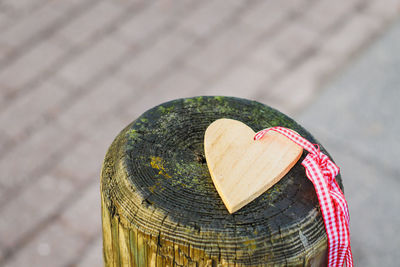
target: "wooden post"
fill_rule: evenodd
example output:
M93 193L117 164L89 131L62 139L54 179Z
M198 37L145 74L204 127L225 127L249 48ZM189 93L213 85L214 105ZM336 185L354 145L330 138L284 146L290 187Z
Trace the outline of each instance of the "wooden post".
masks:
M212 182L204 156L203 140L205 130L210 123L219 118L230 118L242 121L256 131L278 125L293 129L314 143L318 143L307 131L291 119L276 110L257 102L242 99L226 97L198 97L181 99L165 103L146 112L121 131L110 147L105 157L101 175L101 190L104 256L105 266L279 266L326 266L327 239L316 195L312 184L307 178L301 163L304 157L304 153L297 164L274 186L243 208L232 214L227 211ZM321 145L322 152L326 152Z

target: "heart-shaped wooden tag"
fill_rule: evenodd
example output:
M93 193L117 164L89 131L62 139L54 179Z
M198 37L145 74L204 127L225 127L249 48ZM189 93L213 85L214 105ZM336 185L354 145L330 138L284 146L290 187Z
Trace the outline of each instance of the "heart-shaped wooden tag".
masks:
M218 119L209 125L205 133L204 142L205 155L207 163L212 179L217 190L229 212L232 213L238 210L256 198L276 183L293 167L300 157L302 153L303 148L277 132L271 131L267 132L261 140L254 141L255 132L245 124L239 121L230 119Z

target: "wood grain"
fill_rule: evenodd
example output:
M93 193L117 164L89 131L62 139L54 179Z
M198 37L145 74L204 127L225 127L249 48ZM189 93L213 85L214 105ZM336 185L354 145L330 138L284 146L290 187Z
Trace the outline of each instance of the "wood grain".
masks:
M212 182L204 155L204 134L208 126L217 119L228 118L241 121L256 131L278 125L292 129L314 143L318 143L308 132L294 121L276 110L254 101L228 97L196 97L168 102L147 111L120 132L110 147L104 159L101 176L101 186L104 256L105 266L294 266L325 266L327 240L317 198L312 184L306 177L303 166L299 162L276 184L243 208L232 214L227 211ZM321 151L326 152L320 143Z
M216 188L230 214L235 212L253 200L279 181L295 164L301 156L303 149L298 145L282 135L273 131L267 132L261 140L255 141L253 140L255 133L252 129L240 121L223 118L215 121L208 127L205 133L204 142L205 156L210 173Z

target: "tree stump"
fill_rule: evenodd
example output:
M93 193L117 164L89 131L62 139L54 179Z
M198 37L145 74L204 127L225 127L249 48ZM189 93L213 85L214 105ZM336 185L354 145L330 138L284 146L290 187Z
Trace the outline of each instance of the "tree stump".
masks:
M105 266L317 266L326 266L327 239L317 197L313 186L306 176L304 168L301 163L305 156L305 151L297 163L281 181L243 208L233 214L228 213L212 182L204 156L203 141L205 131L209 124L220 118L230 118L244 122L255 131L274 126L283 126L293 129L313 143L318 143L308 132L294 121L278 111L255 101L228 97L196 97L167 102L146 112L121 131L110 147L105 157L101 175L101 190L104 256Z

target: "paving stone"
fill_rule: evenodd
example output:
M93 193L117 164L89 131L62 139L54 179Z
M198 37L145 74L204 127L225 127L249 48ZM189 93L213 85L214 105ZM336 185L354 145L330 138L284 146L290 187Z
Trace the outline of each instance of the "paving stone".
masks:
M368 4L366 8L363 12L369 14L374 15L380 18L385 21L389 22L398 17L398 16L400 12L400 1L398 0L383 0L385 1L377 0L373 0L368 2Z
M84 139L90 139L90 142L92 142L97 146L95 151L103 151L104 153L98 159L102 163L106 151L109 146L114 139L121 130L128 125L131 121L126 121L122 114L116 114L111 112L105 114L100 118L98 120L91 123L93 130L86 135ZM99 175L99 171L96 176Z
M99 72L107 68L111 64L115 61L119 59L126 51L127 47L116 41L110 35L110 37L98 43L94 44L91 48L87 50L80 56L68 64L59 71L60 77L77 86L82 86L90 80L94 78Z
M148 90L146 94L138 94L137 97L132 97L121 111L117 110L117 115L121 116L126 124L126 125L131 122L142 113L151 108L164 102L178 98L181 98L205 94L205 90L199 87L205 84L197 74L197 73L189 68L185 67L186 68L179 68L165 79L153 85Z
M104 156L105 156L108 143L104 143L100 144L92 140L86 140L81 141L78 145L73 148L71 152L64 156L53 168L50 172L52 175L65 178L79 184L84 183L88 181L99 181L101 166ZM102 129L96 129L96 131L102 131ZM111 142L112 138L108 141Z
M214 38L208 40L209 42L199 49L189 57L187 59L185 63L202 73L208 77L215 76L231 63L231 61L243 53L248 53L246 47L255 42L260 33L248 26L239 23L233 25ZM240 35L240 39L236 37Z
M51 80L40 85L36 90L31 90L17 98L15 102L8 108L4 112L0 113L0 124L6 126L3 130L7 135L12 137L15 141L23 137L28 131L35 127L35 124L40 124L40 120L45 120L46 115L50 115L65 99L69 92L68 88L62 85L55 80Z
M100 178L96 177L95 182L81 194L80 198L78 199L61 215L60 220L64 225L78 233L82 236L84 236L90 239L101 237L101 209L100 190L99 179Z
M0 74L0 83L3 88L8 88L9 91L18 91L35 77L43 71L52 65L65 51L56 45L50 42L44 42L39 45L35 47L26 54L17 60L12 64L7 66Z
M62 113L58 118L58 122L61 124L71 132L78 132L84 135L90 135L93 128L93 122L97 122L97 119L101 117L106 113L119 104L122 100L131 95L135 89L125 84L121 81L110 77L97 87L92 90L87 94L79 98L79 101L75 101L73 105L67 110ZM83 120L80 118L86 118Z
M125 22L118 27L118 35L122 41L130 45L137 46L137 45L146 46L149 39L153 39L154 35L158 35L161 31L167 32L172 28L170 27L177 24L177 18L185 17L191 14L195 8L203 3L200 1L187 1L181 0L179 1L163 1L153 2L137 1L141 3L136 7L136 11L127 22Z
M6 267L29 266L51 266L55 267L68 265L74 258L78 256L82 249L85 245L86 241L79 236L78 234L64 226L59 222L55 222L48 227L45 231L41 231L35 238L29 241L26 245L19 249L18 256L11 259L2 266Z
M240 19L243 23L250 26L255 29L259 31L266 32L277 29L277 25L278 25L285 21L290 14L294 11L301 12L301 8L308 1L302 0L276 1L271 0L262 1L258 4L254 5L250 10L242 15Z
M162 15L168 16L169 18L173 18L179 16L184 16L191 13L192 12L204 3L199 3L199 1L193 0L178 0L176 1L162 1L154 2L151 7L152 8L158 10L161 16Z
M62 202L68 201L68 195L73 191L74 187L72 182L55 176L46 176L42 177L36 182L29 184L18 197L11 200L0 211L0 235L2 238L2 246L13 249L22 239L29 235L32 235L37 228L41 228L40 224L41 224L53 213L57 213L58 208Z
M77 267L96 266L103 266L104 262L103 261L103 249L102 238L97 238L95 241L83 257L76 265Z
M9 13L4 10L2 6L0 6L0 30L4 31L3 30L8 26L9 26L9 23L12 23L12 19L10 17ZM2 60L2 58L0 55L0 60Z
M259 89L261 84L265 83L271 78L268 73L258 70L253 69L246 65L241 65L236 67L231 71L220 78L214 84L210 86L206 85L205 94L208 95L228 95L247 98L252 98Z
M318 35L307 27L298 21L294 21L289 24L276 35L274 37L269 44L272 50L281 58L285 60L291 61L296 59L308 50L318 46Z
M93 4L97 2L100 0L79 0L57 1L52 1L50 0L48 5L50 5L52 9L56 11L57 12L61 12L69 15L67 19L66 20L67 22L72 20L76 18L74 17L81 12L78 11L88 12L86 11L89 10L95 5ZM72 13L68 14L68 13L72 11ZM105 0L101 0L99 1L103 1Z
M331 74L335 71L337 67L334 60L329 55L321 53L317 53L305 61L299 66L290 72L287 71L276 83L269 87L268 84L256 94L261 101L265 101L277 108L288 115L295 115L300 110L304 109L308 103L312 101L317 94L318 90L329 76Z
M123 7L129 6L133 3L131 2L141 2L141 0L132 0L134 1L126 0L114 0L116 1L112 1Z
M159 39L154 45L150 45L146 50L131 59L122 69L122 76L126 78L127 82L133 79L138 79L143 82L148 82L154 80L154 76L167 69L172 62L176 60L192 47L192 42L188 41L179 31L174 31L166 36Z
M25 226L26 228L26 223L32 219L37 219L33 211L29 207L30 203L23 203L22 199L16 198L14 202L6 206L6 208L1 211L2 216L8 215L8 217L2 217L0 220L0 229L2 236L2 248L4 252L6 248L7 250L15 246L18 240L19 240L27 233L29 229L25 229L21 228L21 231L19 227ZM18 208L22 208L20 207L24 208L25 212L18 212ZM15 233L11 232L13 231L18 231ZM32 222L35 223L35 221Z
M382 23L378 19L374 17L362 14L358 14L360 15L353 16L350 21L327 38L323 42L320 49L327 53L330 53L335 56L336 59L343 62L353 53L363 45L369 42L375 35L381 27Z
M56 38L60 38L63 40L67 40L69 44L75 46L87 41L95 35L101 33L102 29L121 14L123 10L120 6L108 1L102 1L95 4L89 11L82 14L77 18L76 18L63 28L58 31Z
M204 37L208 34L215 29L216 26L220 24L236 11L244 4L244 1L240 0L231 1L228 6L225 1L217 0L209 1L200 7L192 14L186 17L180 21L180 29L181 29L195 35L197 37Z
M0 262L3 261L4 255L4 249L1 245L0 243Z
M5 151L8 146L9 146L12 141L12 139L8 136L7 135L2 128L0 131L0 151ZM3 123L2 125L4 125Z
M23 15L33 11L37 8L43 6L43 5L50 0L39 0L35 1L29 0L22 0L18 1L8 0L3 0L1 4L2 5L1 7L6 9L6 10L14 15Z
M55 154L63 151L70 142L76 141L77 137L76 135L65 135L65 130L56 125L53 124L44 126L40 131L38 131L27 140L19 145L14 149L7 153L5 157L1 158L0 163L0 169L2 170L2 174L0 177L0 184L7 189L15 188L17 186L21 186L21 183L26 182L36 177L33 175L38 171L49 166L49 164L53 162ZM0 199L1 201L5 196L1 194Z
M40 33L44 29L49 26L53 25L63 14L55 11L52 5L44 5L43 7L33 12L28 16L25 16L15 24L5 30L0 37L0 42L3 43L14 46L18 46L27 42L31 38Z
M304 14L302 15L301 20L307 27L312 29L318 32L323 33L335 26L343 22L343 17L347 15L351 15L353 13L356 6L361 0L338 1L334 1L324 0L322 1L318 1L308 9L306 9Z
M7 46L12 48L0 57L4 59L2 62L8 65L19 58L30 52L31 49L45 40L45 42L54 42L54 44L58 44L60 40L52 40L52 35L66 22L72 19L76 15L83 12L90 7L90 1L96 1L94 0L86 0L80 1L73 0L69 1L50 1L33 12L29 12L26 16L19 17L15 15L15 21L18 23L10 23L10 27L8 27L4 34L0 36L0 46Z
M273 49L271 45L269 45L269 40L259 43L255 49L249 52L248 59L249 65L256 69L261 70L271 76L272 76L284 70L289 64L289 60L283 58L276 53Z
M161 81L154 85L154 89L159 92L165 95L170 94L174 97L175 96L179 98L179 94L183 93L184 91L189 92L193 92L197 91L200 85L204 83L204 82L200 76L196 71L189 68L180 66L175 68L173 72L167 77Z
M130 20L119 26L118 31L118 35L122 40L128 44L132 45L136 45L142 42L150 36L152 36L157 33L162 29L165 28L168 23L170 23L171 19L170 17L166 16L165 12L162 12L164 8L159 9L161 4L159 1L158 3L154 3L150 6L142 4L139 8L144 9L133 15Z

